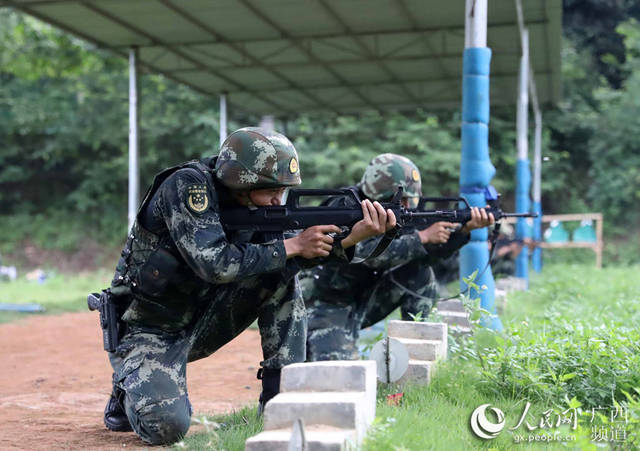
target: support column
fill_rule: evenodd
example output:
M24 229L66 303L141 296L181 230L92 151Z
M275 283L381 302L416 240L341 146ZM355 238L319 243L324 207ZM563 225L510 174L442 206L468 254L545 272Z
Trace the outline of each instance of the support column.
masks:
M529 42L527 29L521 29L522 49L522 54L520 62L518 99L517 106L517 147L518 157L516 165L516 190L515 209L517 213L528 213L531 207L529 194L531 181L530 169L528 157L528 109L529 99L528 95L529 59ZM523 246L521 251L516 260L516 277L525 279L528 286L529 251L527 246ZM529 229L525 218L518 218L516 225L516 239L523 240L530 237Z
M138 90L137 67L138 52L137 48L131 48L129 52L129 167L128 190L128 225L129 230L134 223L139 201L139 176L138 153L139 144L138 127L138 121L139 117L138 110Z
M489 81L491 50L486 47L487 17L487 0L466 0L465 27L465 47L463 59L462 149L460 180L460 192L472 206L484 207L487 203L486 198L489 183L495 173L495 169L490 160L488 144L489 100ZM471 289L471 297L481 297L481 307L491 313L491 317L484 319L485 325L495 330L502 330L502 324L495 311L495 286L491 268L487 266L489 259L489 252L487 243L488 233L486 229L479 229L471 232L471 241L460 251L460 281L462 290L467 288L462 279L477 270L478 278L474 281L480 286L485 288L479 293Z
M536 104L535 113L535 125L534 148L534 166L533 189L533 199L532 212L538 215L534 220L533 235L532 239L536 242L540 242L542 238L541 226L542 222L541 193L541 166L542 158L541 154L542 136L542 122L541 113ZM532 260L532 265L535 272L541 272L542 268L542 249L536 246L533 251Z
M226 139L228 127L227 122L227 113L226 94L222 93L219 100L220 104L219 108L220 112L220 122L219 126L220 132L219 131L220 139L220 147Z

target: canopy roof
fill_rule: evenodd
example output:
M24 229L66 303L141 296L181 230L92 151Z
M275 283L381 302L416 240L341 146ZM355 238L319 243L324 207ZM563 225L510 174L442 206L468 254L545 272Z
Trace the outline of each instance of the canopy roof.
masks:
M0 5L13 7L103 47L126 56L131 45L139 48L139 62L144 67L211 95L226 93L232 107L255 113L292 115L303 111L327 111L342 112L369 109L377 110L459 106L461 101L462 53L464 46L464 0L111 0L0 0ZM552 0L528 0L524 2L524 20L530 35L530 58L541 103L557 102L560 92L561 2ZM491 82L491 104L510 104L516 101L520 41L514 0L489 0L487 44L493 51Z

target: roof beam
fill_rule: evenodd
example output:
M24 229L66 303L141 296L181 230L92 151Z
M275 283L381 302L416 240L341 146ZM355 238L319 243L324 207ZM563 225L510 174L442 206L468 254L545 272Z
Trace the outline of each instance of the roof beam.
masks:
M310 60L323 67L323 69L329 73L343 85L347 87L362 101L368 106L374 109L378 110L377 106L364 96L359 91L353 84L343 77L332 68L326 65L302 44L294 39L286 30L277 24L256 7L248 0L239 0L244 6L252 12L255 16L278 32L282 37L288 40L297 48L307 56Z
M460 52L455 53L445 53L426 56L422 55L406 56L400 56L391 58L381 57L377 57L369 59L358 58L324 61L324 65L337 65L352 64L356 65L370 62L383 61L388 63L417 62L423 62L427 63L436 60L444 60L449 59L460 60ZM216 69L220 70L253 69L258 67L265 68L280 68L284 69L293 68L303 68L316 67L317 63L309 62L302 63L294 62L288 63L280 63L274 64L262 63L258 66L250 64L233 64L222 66L216 66ZM200 69L194 68L183 68L179 69L169 70L170 73L184 73L197 71ZM519 56L518 52L501 52L498 57L508 56ZM215 58L214 54L205 54L210 58Z
M344 30L344 34L352 38L365 54L369 58L374 58L375 56L367 46L363 43L361 38L357 36L354 36L352 31L345 21L323 0L318 0L318 2L327 14ZM393 71L381 60L374 61L384 73L398 83L407 99L411 101L415 101L415 97L404 84L401 83Z
M311 99L314 103L331 111L337 112L328 104L316 96L308 92L297 83L273 67L265 64L260 60L245 50L241 45L229 42L226 38L212 28L173 3L169 0L157 0L166 7L186 20L190 23L210 34L218 42L227 45L241 55L253 62L255 67L259 67L264 69L285 82L294 90L298 91L307 98Z
M258 98L265 103L270 105L277 110L288 112L292 112L276 102L266 97L257 91L246 86L208 66L201 63L201 62L180 50L133 25L114 15L106 11L92 3L82 1L81 5L99 15L134 33L144 37L159 46L167 49L176 55L207 72L235 87L239 90L250 93Z
M413 79L401 79L402 83L411 84L446 83L450 81L450 78L432 78L428 79L422 78L417 78ZM373 82L361 83L358 88L364 89L377 88L385 86L393 85L397 83L390 79L384 79ZM329 89L339 89L341 88L348 89L348 87L340 84L314 84L311 86L306 86L306 89L314 90ZM496 80L506 78L513 78L517 84L518 71L514 72L508 72L494 73L491 78ZM270 86L266 88L271 93L275 94L289 91L288 87L278 86ZM545 71L536 73L537 76L546 76L550 74L550 71ZM229 93L238 93L243 91L229 91Z

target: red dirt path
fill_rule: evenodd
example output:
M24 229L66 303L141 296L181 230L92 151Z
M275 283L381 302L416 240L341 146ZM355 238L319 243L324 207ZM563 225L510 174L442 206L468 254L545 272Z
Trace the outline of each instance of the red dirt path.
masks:
M133 433L114 433L105 429L102 422L102 414L110 389L111 369L102 347L97 315L92 312L48 316L36 316L13 323L0 325L0 450L99 449L137 449L145 446ZM247 404L256 403L261 388L255 374L261 355L259 333L254 330L248 330L210 357L188 365L187 374L189 394L195 413L224 413Z

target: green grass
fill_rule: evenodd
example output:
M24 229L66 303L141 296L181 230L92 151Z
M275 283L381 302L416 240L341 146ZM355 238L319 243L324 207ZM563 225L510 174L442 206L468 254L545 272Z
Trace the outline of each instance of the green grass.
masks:
M45 313L53 314L72 311L81 311L87 308L86 302L87 294L93 291L99 291L109 285L112 275L111 271L104 270L96 272L76 275L53 275L49 277L41 284L36 281L29 281L24 278L20 278L12 282L0 282L0 303L23 304L36 303L42 305L45 309ZM28 313L0 312L0 323L19 319L32 314Z
M629 410L628 439L614 446L604 445L611 449L640 449L640 405L635 387L640 388L640 288L639 267L594 269L591 265L547 265L542 275L533 275L529 292L510 294L502 319L506 329L501 335L482 330L469 340L459 340L451 346L449 360L442 365L429 386L405 386L402 403L397 406L386 405L386 395L400 390L393 386L379 386L376 420L363 446L364 450L523 449L599 449L591 439L591 408L598 404L612 409L619 402ZM213 450L244 450L244 440L260 430L259 422L250 412L247 424L238 415L218 417L216 421L230 425L216 430L215 435L203 433L190 436L180 446L189 449L205 449L211 440L215 439ZM516 433L527 439L540 431L529 432L524 425L514 431L509 431L518 421L527 402L532 403L526 420L535 425L545 411L562 412L571 406L578 413L579 425L575 432L564 426L545 430L575 437L575 441L547 443L515 443ZM477 406L488 403L503 410L506 420L506 427L496 439L486 441L475 437L469 426L470 415ZM594 424L609 426L597 416Z

